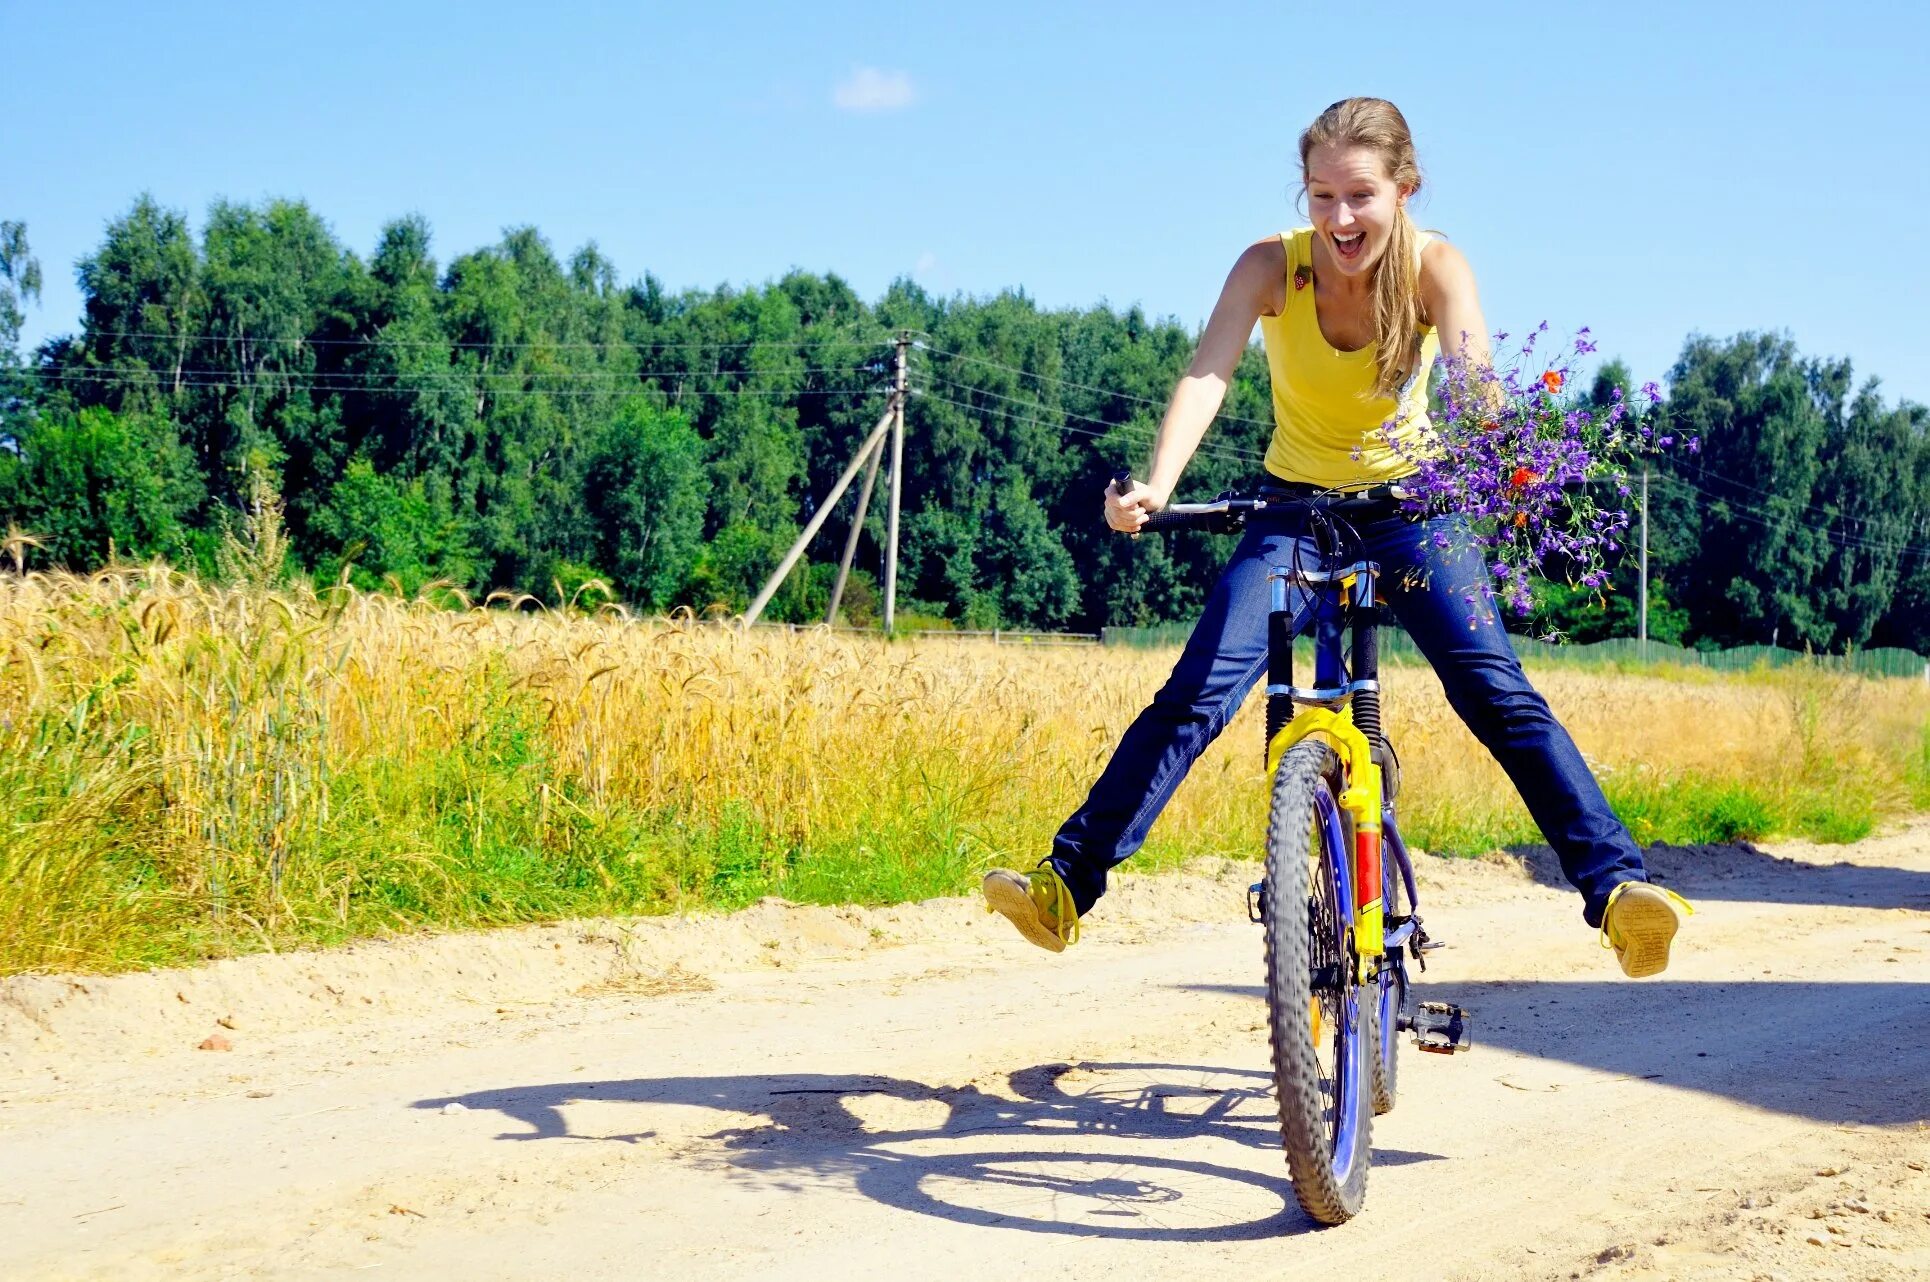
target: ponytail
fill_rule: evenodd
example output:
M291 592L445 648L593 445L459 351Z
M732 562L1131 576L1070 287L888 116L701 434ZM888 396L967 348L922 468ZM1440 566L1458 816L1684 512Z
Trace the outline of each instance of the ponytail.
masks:
M1421 315L1417 245L1418 231L1404 208L1400 209L1386 250L1376 268L1374 299L1377 377L1374 394L1381 397L1395 398L1410 376L1421 352Z

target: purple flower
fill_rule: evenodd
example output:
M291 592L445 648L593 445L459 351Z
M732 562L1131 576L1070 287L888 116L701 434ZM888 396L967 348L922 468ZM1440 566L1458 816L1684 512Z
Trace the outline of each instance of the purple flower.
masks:
M1494 371L1443 358L1437 436L1422 452L1395 441L1390 445L1409 465L1410 512L1458 511L1470 522L1474 546L1488 553L1488 576L1481 595L1503 601L1517 614L1531 614L1541 569L1553 557L1569 580L1598 588L1610 582L1603 556L1621 549L1616 539L1629 527L1627 461L1683 439L1673 434L1658 443L1656 429L1635 419L1623 427L1628 397L1618 386L1604 406L1580 405L1559 396L1574 366L1529 360L1537 340L1550 329L1544 321ZM1578 356L1593 350L1592 331L1583 328L1572 343ZM1601 488L1564 488L1599 480L1615 487L1613 499ZM1434 546L1444 550L1451 546L1447 535L1435 533ZM1654 402L1660 393L1651 383L1643 390Z

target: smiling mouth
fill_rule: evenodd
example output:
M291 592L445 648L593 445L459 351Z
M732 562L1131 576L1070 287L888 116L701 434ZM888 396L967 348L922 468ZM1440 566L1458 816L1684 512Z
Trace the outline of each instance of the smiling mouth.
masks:
M1349 234L1334 234L1333 241L1337 255L1344 261L1356 261L1364 250L1365 239L1363 231Z

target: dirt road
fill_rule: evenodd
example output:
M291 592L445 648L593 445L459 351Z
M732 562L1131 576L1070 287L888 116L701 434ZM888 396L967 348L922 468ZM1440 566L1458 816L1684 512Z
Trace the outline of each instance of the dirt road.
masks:
M17 979L0 988L0 1278L77 1277L851 1278L1052 1277L1112 1266L1123 1277L1313 1277L1369 1268L1388 1278L1930 1278L1930 824L1849 847L1656 851L1655 867L1699 906L1666 977L1625 982L1543 862L1424 863L1424 909L1449 948L1436 953L1424 989L1475 1011L1476 1050L1450 1059L1405 1052L1399 1108L1376 1121L1368 1210L1346 1228L1314 1229L1294 1205L1271 1115L1256 937L1238 904L1249 867L1129 881L1090 919L1087 939L1060 958L1036 952L962 900L859 913L765 905L727 920L578 926L400 943L110 980Z

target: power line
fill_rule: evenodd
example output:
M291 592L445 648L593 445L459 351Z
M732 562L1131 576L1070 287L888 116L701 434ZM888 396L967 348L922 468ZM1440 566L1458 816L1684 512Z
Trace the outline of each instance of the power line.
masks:
M697 379L720 378L784 378L818 374L863 374L864 370L848 366L758 371L647 370L631 371L545 371L505 372L466 371L456 367L420 374L403 371L322 370L304 371L271 370L258 373L237 369L213 367L183 367L177 371L143 366L92 366L73 370L23 371L31 376L57 379L101 374L103 381L114 381L108 377L173 381L175 374L233 381L244 379L325 380L374 386L402 380L414 380L426 386L434 386L437 379L450 385L469 386L474 380L547 381L595 381L613 384L651 378Z
M946 379L933 375L930 379L934 385L984 396L1042 414L1058 414L1067 419L1096 424L1110 429L1130 431L1156 431L1157 429L1134 428L1108 420L1079 414L996 392L983 388ZM1256 462L1263 459L1264 453L1228 443L1215 443L1213 449L1222 454L1236 454ZM1203 443L1201 449L1207 449Z
M1007 417L1010 421L1093 438L1104 438L1118 434L1143 437L1139 443L1149 443L1150 437L1144 436L1146 429L1136 429L1123 425L1107 425L1105 430L1078 426L1072 423L1058 422L1009 413ZM1232 454L1221 452L1225 448L1203 443L1195 453L1244 466L1252 466L1263 457L1256 454ZM979 413L985 412L984 407L930 393L924 393L921 398Z
M1851 522L1867 527L1873 523L1869 520L1834 511L1785 495L1774 493L1724 475L1712 472L1705 466L1699 463L1694 467L1698 476L1713 479L1724 485L1746 490L1767 499L1815 513L1827 519ZM1724 502L1736 502L1724 497Z
M1059 385L1114 398L1164 408L1169 402L1165 400L1145 397L1025 370L985 358L934 347L926 344L923 349L934 355L989 367L1041 382ZM1223 421L1273 429L1272 421L1223 414L1219 416Z
M1655 475L1656 479L1725 505L1741 520L1770 530L1780 530L1790 526L1803 524L1802 519L1794 514L1778 515L1713 492L1666 472L1658 471ZM1930 554L1930 547L1917 546L1901 540L1872 540L1853 535L1845 531L1837 532L1825 525L1808 527L1828 541L1842 548L1914 555Z
M1150 426L1137 426L1079 414L932 375L930 379L933 386L990 398L1043 417L1030 418L1025 421L1052 426L1051 417L1055 415L1067 420L1091 424L1104 430L1088 434L1097 435L1120 433L1155 438L1158 428ZM1228 442L1202 442L1197 452L1258 464L1264 457L1263 453ZM983 414L987 407L940 397L931 397L948 404L960 405ZM1010 416L1012 411L1002 411Z
M406 347L445 347L457 350L515 350L530 349L565 350L678 349L733 350L752 348L804 348L836 342L888 345L892 338L888 332L869 336L833 332L805 340L750 340L735 342L660 342L652 340L565 341L529 340L516 342L428 339L394 339L377 336L346 338L290 337L241 334L180 334L161 331L88 330L74 337L80 342L99 337L226 343L281 344L299 346Z
M263 385L269 391L290 390L328 392L448 391L490 397L515 396L587 397L605 395L621 400L649 396L674 402L686 398L849 396L860 397L874 395L882 390L873 385L812 388L750 388L708 389L685 387L668 388L639 384L632 380L614 381L603 387L487 387L465 382L428 383L387 387L371 387L360 385L334 385L323 381L283 378ZM76 372L41 376L53 381L84 383L125 383L124 376L106 377ZM226 388L238 386L235 379L225 378L204 380L183 379L179 386L198 388ZM171 385L174 380L156 377L146 380L152 386Z

